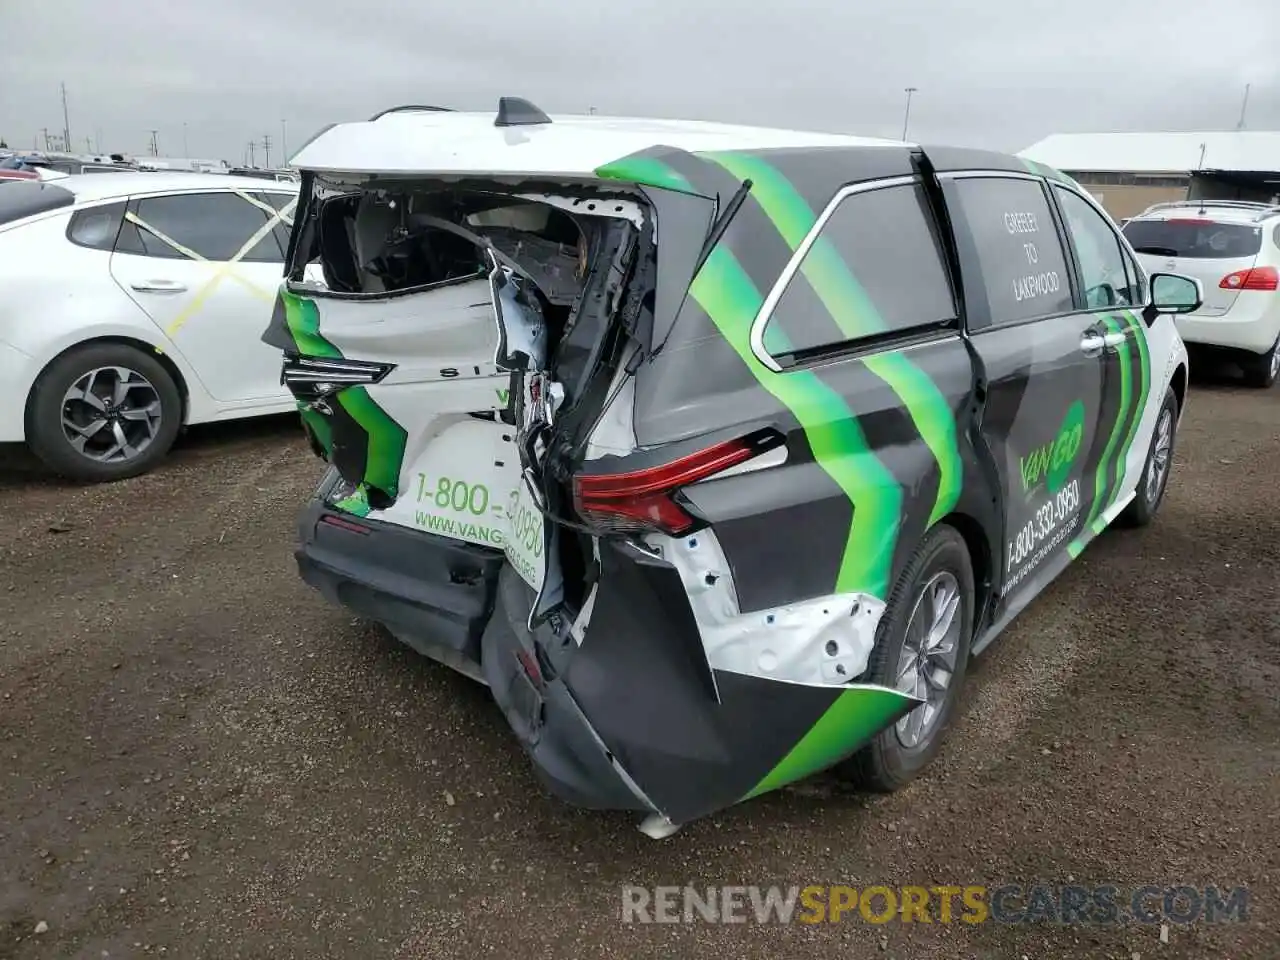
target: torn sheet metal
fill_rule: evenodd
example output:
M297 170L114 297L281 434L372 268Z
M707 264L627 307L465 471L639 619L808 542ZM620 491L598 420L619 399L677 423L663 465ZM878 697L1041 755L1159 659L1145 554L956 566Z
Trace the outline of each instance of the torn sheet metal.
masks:
M766 679L797 683L845 685L865 672L885 603L867 594L843 594L821 597L759 611L740 613L729 564L713 532L706 530L682 539L650 537L648 543L676 568L688 595L711 667Z

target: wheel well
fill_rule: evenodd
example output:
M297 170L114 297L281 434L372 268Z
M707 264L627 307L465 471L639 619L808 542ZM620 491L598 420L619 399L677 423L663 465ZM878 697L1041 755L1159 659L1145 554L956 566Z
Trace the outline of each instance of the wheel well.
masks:
M1187 388L1187 369L1185 365L1180 363L1176 368L1172 378L1171 385L1176 397L1179 412L1183 409Z
M974 578L975 592L972 628L976 632L981 623L994 589L992 581L993 569L993 560L985 531L980 523L971 516L961 513L953 513L943 518L940 522L950 526L961 535L969 552Z
M185 423L189 405L189 391L188 386L179 368L166 353L145 341L125 336L105 336L78 342L68 347L50 360L45 369L69 352L87 346L105 343L114 343L132 347L155 358L172 378L178 389L182 404L181 423ZM34 382L28 394L27 403L29 408L34 391Z

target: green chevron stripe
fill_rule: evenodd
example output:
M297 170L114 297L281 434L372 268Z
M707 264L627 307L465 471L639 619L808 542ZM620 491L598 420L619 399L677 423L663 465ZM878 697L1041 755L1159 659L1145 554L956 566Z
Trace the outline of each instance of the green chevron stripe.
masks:
M853 517L835 588L836 592L864 592L882 599L889 592L893 550L901 522L902 489L892 474L869 449L857 420L843 398L809 370L777 374L762 365L749 347L750 327L763 302L763 296L728 248L717 246L691 285L690 294L762 386L792 412L804 431L816 460L853 504ZM676 184L688 192L693 188L682 175L651 157L633 157L610 163L596 173L613 179L639 179L651 185Z
M930 525L950 513L960 496L963 474L954 413L933 380L900 352L886 352L863 358L863 364L896 392L939 467L939 484L930 518ZM833 244L825 236L818 236L799 267L842 332L850 340L887 329L876 306ZM792 251L796 252L817 223L817 215L787 177L761 158L737 153L707 153L698 155L714 161L740 180L752 179L752 193ZM766 330L766 347L772 351L775 345L767 341L781 337L780 325L770 325Z
M632 155L608 163L596 169L595 174L601 178L623 181L686 193L698 193L684 176L656 158L642 155Z
M320 319L319 312L314 300L297 295L291 292L282 284L278 294L285 311L285 322L300 354L307 356L322 358L341 358L341 352L321 335L319 331Z
M399 487L399 479L407 438L405 429L380 407L363 385L342 389L333 398L365 432L367 445L365 470L362 482L396 497ZM294 294L282 285L278 295L285 311L286 324L300 353L307 356L327 358L341 358L343 353L320 334L320 316L318 307L314 300ZM300 402L298 406L301 415L312 428L327 454L331 454L333 441L331 427L327 419Z
M1115 466L1113 496L1119 495L1131 450L1138 428L1146 409L1150 386L1150 363L1149 350L1143 326L1131 311L1122 311L1120 315L1121 322L1130 329L1135 346L1135 376L1139 384L1134 412ZM1124 352L1127 358L1128 351L1127 346Z
M1107 504L1109 487L1108 479L1113 455L1116 451L1122 437L1129 413L1130 395L1130 372L1127 360L1127 348L1123 348L1126 354L1118 365L1121 377L1120 388L1120 400L1107 442L1102 455L1096 467L1094 481L1094 495L1088 516L1085 522L1086 532ZM1101 322L1108 332L1118 332L1122 327L1114 317L1106 315Z
M398 494L401 468L407 441L407 432L377 404L369 394L366 387L347 387L336 395L335 399L367 434L367 447L363 483L383 491L394 498Z
M835 588L837 593L864 592L882 599L888 594L893 551L901 521L902 490L900 484L869 448L862 430L844 398L810 371L799 370L777 375L763 366L750 350L749 329L764 299L735 257L725 248L717 246L692 284L690 293L761 384L797 417L816 459L853 504L852 521Z
M827 767L844 758L902 716L911 705L911 699L896 691L884 688L851 686L846 688L810 729L782 759L743 799L748 799L795 781Z

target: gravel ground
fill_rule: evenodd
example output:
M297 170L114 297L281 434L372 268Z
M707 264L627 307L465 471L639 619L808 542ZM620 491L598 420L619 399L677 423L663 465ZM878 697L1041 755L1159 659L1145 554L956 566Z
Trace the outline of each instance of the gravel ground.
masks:
M485 691L319 600L298 579L291 554L295 513L321 473L289 419L195 431L159 472L121 484L83 489L49 482L19 466L0 475L0 958L203 957L676 957L1106 958L1277 957L1280 868L1280 595L1274 577L1280 538L1275 492L1280 469L1280 395L1203 382L1193 390L1168 499L1153 527L1105 535L983 656L969 676L965 710L942 758L921 781L893 797L864 797L823 778L752 802L656 843L641 836L632 817L574 811L543 795ZM947 923L872 925L855 916L835 925L621 924L622 884L989 884L1034 882L1249 886L1248 921L1161 928Z

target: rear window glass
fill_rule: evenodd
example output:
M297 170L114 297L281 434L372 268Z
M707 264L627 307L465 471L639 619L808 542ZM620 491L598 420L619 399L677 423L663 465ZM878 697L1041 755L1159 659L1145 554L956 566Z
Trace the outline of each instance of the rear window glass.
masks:
M867 336L903 331L955 320L956 309L939 242L923 189L917 185L902 185L851 193L837 205L775 306L764 330L764 349L776 357L830 349Z
M0 188L0 226L30 216L73 205L75 196L66 189L47 182L32 180L21 180L4 183Z
M1136 252L1174 258L1229 259L1257 256L1261 248L1262 230L1259 225L1217 222L1207 219L1179 219L1130 220L1123 228L1124 234Z

